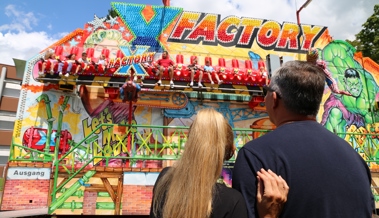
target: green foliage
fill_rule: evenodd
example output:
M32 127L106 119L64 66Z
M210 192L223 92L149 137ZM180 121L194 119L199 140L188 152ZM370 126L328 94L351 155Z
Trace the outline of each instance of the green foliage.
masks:
M112 8L108 10L107 20L108 19L110 18L110 16L114 18L114 17L118 16L117 12Z
M356 40L354 40L351 44L355 47L356 47L358 51L362 51L363 55L364 56L369 57L375 61L375 62L379 63L379 4L378 4L374 6L374 12L367 20L362 26L363 28L356 36ZM356 43L354 42L357 41L355 46L352 43Z
M352 41L347 39L346 42L347 42L351 45L358 51L362 51L363 47L362 48L362 43L356 39L355 39Z

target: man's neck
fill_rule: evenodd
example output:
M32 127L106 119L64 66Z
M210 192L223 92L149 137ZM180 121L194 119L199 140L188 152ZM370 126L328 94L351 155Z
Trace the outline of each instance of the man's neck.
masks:
M280 119L278 119L277 123L276 121L276 126L278 127L285 124L290 123L301 121L316 121L316 117L314 116L308 115L304 115L293 114L285 116L280 116L284 118Z

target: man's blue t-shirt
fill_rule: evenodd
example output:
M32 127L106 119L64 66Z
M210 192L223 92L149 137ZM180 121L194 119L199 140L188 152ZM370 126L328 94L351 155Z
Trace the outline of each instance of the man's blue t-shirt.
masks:
M370 218L374 208L374 201L370 186L371 182L371 176L370 171L366 163L362 158L348 143L331 132L315 121L298 121L285 124L273 131L259 138L249 142L239 151L233 173L233 187L242 193L246 202L250 218L258 217L256 209L256 199L257 171L262 168L271 170L284 178L290 187L287 201L280 217L293 218Z

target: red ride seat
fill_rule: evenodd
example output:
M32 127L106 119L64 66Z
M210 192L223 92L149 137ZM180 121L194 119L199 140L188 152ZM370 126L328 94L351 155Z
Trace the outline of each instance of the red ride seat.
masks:
M179 76L184 75L182 76L186 77L188 76L188 72L186 67L184 65L184 58L182 54L177 54L176 57L176 76Z
M213 67L212 62L212 58L210 57L205 57L205 62L209 61L211 67L212 65Z
M241 80L240 72L241 70L239 66L239 60L235 58L233 58L232 61L232 67L231 71L228 76L228 79L231 81L237 80L235 79Z
M101 53L101 54L105 56L106 60L107 58L108 60L110 53L109 49L105 48L104 48Z
M263 78L263 76L261 72L261 68L264 71L266 71L266 67L265 63L261 58L258 62L257 78L257 85L262 86L265 84L266 84L266 80L267 79Z
M199 60L197 56L194 55L190 57L190 64L193 64L195 59L197 59L198 63L199 66ZM198 72L199 71L195 72L195 76L193 77L198 78L199 75ZM187 77L190 73L189 69L188 71L187 69L187 75L186 73Z
M94 48L87 48L86 52L87 54L87 59L89 62L89 64L87 64L86 68L83 72L82 75L91 75L95 70L95 68L92 63L94 62ZM84 69L85 65L83 62L81 65L82 69Z
M253 64L251 60L245 60L245 66L246 72L244 76L243 75L243 80L246 82L254 82L252 83L256 82L256 78L257 74L255 69L253 68Z
M103 74L109 62L110 49L104 48L101 53L102 54L98 57L96 57L96 61L93 62L97 63L95 65L94 73L97 74ZM121 59L116 59L113 67L117 68L119 67L121 63ZM101 57L100 56L104 56L105 58L105 64L98 64L98 60L99 61Z
M75 54L75 56L78 56L79 50L80 49L76 46L73 46L70 51L70 54Z
M65 60L65 58L63 54L63 46L58 46L55 48L55 52L54 52L56 57L54 58L58 59L63 60L61 61Z
M210 57L205 57L205 64L208 60L211 67L212 66L214 70L211 75L212 76L212 80L214 81L216 80L215 73L218 73L217 67L215 66L213 66L212 62L212 58Z
M225 59L221 57L221 58L218 59L218 67L217 65L216 70L219 74L220 79L225 80L227 79L227 75L229 74L229 70L226 66L226 64Z

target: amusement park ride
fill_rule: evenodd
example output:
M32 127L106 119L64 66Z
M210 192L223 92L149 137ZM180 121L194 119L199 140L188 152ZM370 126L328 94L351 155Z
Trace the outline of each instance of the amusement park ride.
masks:
M188 127L199 109L212 106L227 118L234 129L236 147L240 148L246 142L257 137L274 128L266 114L262 87L268 84L268 79L277 58L277 67L281 64L279 57L303 58L310 47L325 47L331 40L326 27L314 25L301 25L285 22L281 25L277 21L230 16L221 20L220 15L185 11L181 8L171 7L168 0L163 0L164 6L143 5L114 2L112 6L119 16L100 18L94 15L94 20L86 23L83 29L77 29L29 60L26 66L12 142L8 173L1 210L9 210L48 207L48 214L95 215L145 215L149 213L152 187L162 167L169 166L179 157L187 139ZM230 168L223 171L224 182L230 184ZM162 61L164 52L168 52L168 60ZM32 187L39 191L31 192L28 187Z
M41 59L38 63L39 75L36 79L42 82L46 82L63 81L67 83L74 82L79 85L88 83L94 77L102 77L123 78L127 77L135 83L138 79L150 81L158 81L159 67L158 63L154 61L155 52L151 52L140 55L126 57L121 50L117 51L116 58L109 59L109 49L103 49L100 54L105 58L103 63L98 64L99 59L94 57L94 48L88 48L85 53L86 57L85 62L76 60L71 61L66 57L62 55L63 47L58 45L54 51L49 51L51 56L46 58ZM224 83L229 85L238 84L261 87L266 84L267 75L265 62L262 60L257 61L259 69L255 69L252 60L244 60L244 65L240 66L241 60L234 58L230 60L232 66L227 67L225 58L221 57L217 60L216 64L212 64L212 57L205 57L203 62L209 62L213 67L213 71L209 72L214 81L216 73L221 78ZM192 61L199 58L194 55L190 57L190 63L184 63L184 58L182 54L177 54L175 58L176 64L172 67L174 71L174 81L178 81L180 85L169 86L172 88L194 88L189 85L191 70L190 66L194 64ZM108 82L110 87L106 93L111 93L110 98L118 96L118 89L114 86L123 86L122 82ZM204 66L199 66L195 71L195 79L198 79L199 75L204 73ZM73 47L69 53L79 57L79 47ZM226 88L216 87L212 85L209 87L201 87L206 91L207 89L230 90ZM167 85L156 84L143 84L151 89L157 86L167 87ZM163 72L163 79L169 80L169 73L166 67ZM124 67L128 67L133 65L126 74L118 72ZM145 74L139 75L134 68L137 65ZM208 78L204 82L211 82ZM115 89L110 91L109 89Z

